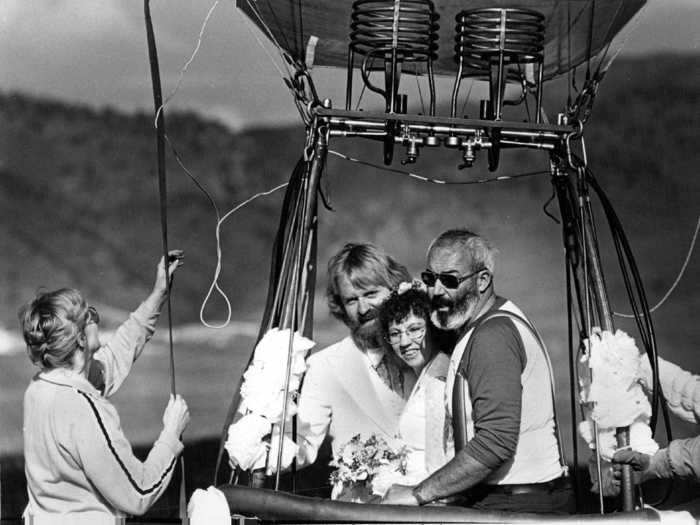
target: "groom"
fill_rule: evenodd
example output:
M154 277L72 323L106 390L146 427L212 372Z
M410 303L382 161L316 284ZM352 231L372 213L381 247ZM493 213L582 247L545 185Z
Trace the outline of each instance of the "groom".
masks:
M554 413L552 379L543 345L531 324L517 306L510 301L496 295L493 283L495 251L485 239L467 230L449 230L433 241L428 252L428 268L422 275L432 300L432 321L439 329L457 332L460 338L452 354L446 387L447 406L453 420L456 455L450 462L414 487L393 485L381 503L416 505L455 495L465 497L463 504L482 510L533 512L565 514L573 511L573 493L565 476Z
M314 354L307 359L308 366L299 399L297 418L297 443L300 448L297 458L298 466L302 467L315 462L321 445L327 435L330 439L334 456L343 444L359 433L367 436L372 433L390 438L395 435L399 417L415 381L412 371L402 367L392 352L384 352L376 310L400 283L411 279L406 268L374 245L348 243L328 263L327 299L331 313L348 327L350 334L340 341Z

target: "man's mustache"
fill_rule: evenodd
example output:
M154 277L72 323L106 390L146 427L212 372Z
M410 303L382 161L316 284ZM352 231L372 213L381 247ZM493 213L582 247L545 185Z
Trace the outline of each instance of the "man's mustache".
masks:
M454 301L447 297L442 296L440 297L434 297L431 302L431 306L434 311L442 307L450 307L454 306Z
M362 324L374 320L377 316L377 311L373 309L368 311L363 314L359 314L358 317L358 321Z

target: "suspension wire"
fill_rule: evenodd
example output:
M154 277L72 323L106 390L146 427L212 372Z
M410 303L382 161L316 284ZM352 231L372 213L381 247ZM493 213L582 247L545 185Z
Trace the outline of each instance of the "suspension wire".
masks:
M155 119L155 125L157 128L158 122L158 118L161 112L178 91L184 78L184 75L190 65L194 60L201 46L201 45L206 27L212 15L220 0L215 0L204 19L201 27L196 45L189 59L188 59L180 70L176 86L172 89L156 112Z
M656 305L649 309L649 313L653 313L666 302L680 282L685 272L693 254L698 234L700 230L700 216L698 216L698 220L684 261L680 270L675 280L663 297L658 301ZM634 315L622 313L614 312L615 315L622 318L634 318Z
M269 0L265 0L266 5L275 24L284 41L284 47L289 50L290 47L289 42L275 11L272 6ZM247 3L250 8L255 10L255 14L262 23L262 17L258 11L257 7L254 7L250 0L247 0ZM265 26L270 36L272 36L272 33L266 23ZM276 38L274 41L277 42Z
M362 85L356 106L355 111L359 111L361 101L365 92L367 88L367 83L363 81ZM375 58L373 55L370 59L368 68L369 70L368 79L371 77L373 70L372 68L375 60ZM354 70L353 73L354 76Z
M468 103L471 96L471 93L475 84L475 79L471 77L469 88L466 95L465 100L463 104L461 112L464 115L466 107Z
M586 80L590 80L590 69L592 54L593 35L593 31L595 16L595 0L591 0L590 5L591 6L590 10L589 25L587 41L587 49L586 53L587 59Z
M572 29L571 21L570 2L566 2L567 10L567 67L567 73L568 79L567 86L568 90L567 103L567 107L571 107L572 101L571 93L572 89L572 77L573 69L571 65L571 27Z
M164 111L158 111L162 104L162 93L156 43L150 9L150 0L144 0L144 16L145 20L154 105L154 110L157 114L156 121L156 130L158 181L159 192L163 258L166 282L166 293L169 345L169 352L171 397L176 395L174 350L172 327L172 311L171 296L173 280L170 276L169 269L170 265L168 245L167 196L167 179L165 161L165 122ZM179 508L179 516L182 523L187 524L187 504L185 480L185 469L184 454L181 454L179 463L180 467Z
M432 178L411 172L394 168L391 168L352 157L334 150L329 149L328 153L336 156L344 160L375 168L387 172L395 173L416 179L422 182L440 185L466 185L481 184L493 182L498 182L525 177L549 174L549 170L543 170L488 178L484 178L467 181L448 181Z
M425 115L426 112L425 109L425 105L421 88L419 80L418 66L416 62L413 62L414 71L414 75L416 80L416 85L417 87L420 100L422 111Z
M279 42L268 25L263 18L255 4L250 0L246 0L247 5L251 10L268 38L273 44L282 59L283 64L287 72L287 78L289 79L293 78L293 74L290 68L290 64L287 51L285 49ZM286 48L289 47L284 31L280 31L285 41ZM273 10L271 10L273 17L278 25L279 27L279 22L276 17ZM256 40L260 43L262 42L256 36ZM241 14L245 20L248 18ZM282 71L278 68L279 71Z
M304 42L305 41L304 34L303 14L302 7L302 0L297 0L298 15L299 23L299 44L298 42L299 50L299 58L302 63L305 63Z
M303 62L295 61L283 47L278 42L269 27L265 22L257 8L250 0L246 0L248 5L267 35L277 50L287 71L287 75L284 74L279 67L275 66L282 77L284 83L292 94L293 100L298 110L303 123L307 128L311 121L305 113L309 105L317 102L316 97L316 93L307 70ZM310 100L304 90L304 80L296 80L300 75L306 77L307 87L310 85L312 99ZM279 23L268 1L268 8L269 8L285 40L285 45L289 47L286 36L279 26ZM266 47L262 43L260 39L255 35L257 41L270 57ZM292 72L292 65L294 69Z
M626 258L635 286L636 291L641 303L642 313L635 319L644 341L649 344L645 347L651 366L652 372L652 414L650 425L653 435L656 430L659 408L664 420L667 442L673 441L672 432L667 405L659 380L658 352L656 344L654 329L639 272L630 247L619 220L608 198L598 183L590 169L587 169L587 176L599 197L609 221L623 272L623 276L628 270L622 263L622 254ZM665 493L658 502L651 503L651 505L658 505L664 503L672 493L674 484L672 479L666 489ZM636 306L633 295L633 290L628 287L628 294L634 310ZM626 287L629 282L629 277L625 277Z
M254 24L248 17L243 15L238 9L239 15L242 19L246 28L254 38L265 53L276 70L283 79L287 78L283 70L275 60L269 50L264 44L255 30ZM291 76L288 67L287 75ZM272 42L277 48L279 50L276 43ZM268 38L272 38L270 34L268 34ZM286 66L286 61L282 60L285 64Z
M614 34L607 43L602 54L600 54L600 59L596 68L595 72L593 76L594 79L600 79L599 75L601 71L603 65L606 61L606 58L611 46ZM615 15L611 19L611 25L619 13L623 3L620 3L617 8Z

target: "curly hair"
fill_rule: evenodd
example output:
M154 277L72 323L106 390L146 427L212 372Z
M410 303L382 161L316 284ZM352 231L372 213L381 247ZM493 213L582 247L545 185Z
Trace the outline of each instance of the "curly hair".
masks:
M366 287L374 285L383 286L389 289L394 289L403 281L411 280L407 269L392 257L370 243L348 243L334 256L328 262L328 281L326 293L329 308L332 315L345 323L347 319L339 289L339 279L345 275L355 287Z
M386 301L381 306L378 313L382 335L385 341L388 336L389 326L393 323L398 323L404 321L411 313L426 321L426 326L430 328L430 321L431 305L429 297L425 291L415 288L411 288L401 293L394 291Z
M67 288L63 288L50 292L41 292L31 301L20 308L18 315L28 355L31 361L45 370L72 366L75 351L81 347L81 340L84 336L84 330L88 320L88 305L78 290Z

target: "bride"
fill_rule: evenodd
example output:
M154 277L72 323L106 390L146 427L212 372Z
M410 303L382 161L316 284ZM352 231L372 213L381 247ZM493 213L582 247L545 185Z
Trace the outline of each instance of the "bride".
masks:
M395 461L376 470L368 480L346 482L341 486L335 487L333 499L361 502L377 502L393 483L416 484L444 465L454 454L451 422L447 416L444 403L445 381L449 357L439 349L435 329L430 321L430 301L424 284L419 281L403 282L381 306L378 313L382 338L387 347L404 363L414 371L417 380L407 400L399 421L394 438L387 446L394 451L400 451L404 459L401 469L397 469ZM362 440L368 436L356 436L349 445L360 457L364 457L357 447L363 448ZM363 444L374 451L376 444L371 438ZM338 462L352 464L352 459L343 460L336 457L335 465L342 469ZM345 447L341 447L339 455L344 456ZM366 482L371 481L369 491Z
M435 331L430 320L430 301L424 285L417 280L410 283L403 283L390 296L380 308L378 315L383 339L387 345L403 362L415 372L417 379L400 417L395 439L391 445L396 449L403 448L406 454L404 474L400 476L393 468L378 472L372 481L372 490L375 495L382 495L392 483L413 484L420 482L446 463L454 454L451 422L446 415L444 403L445 379L450 358L438 348Z

